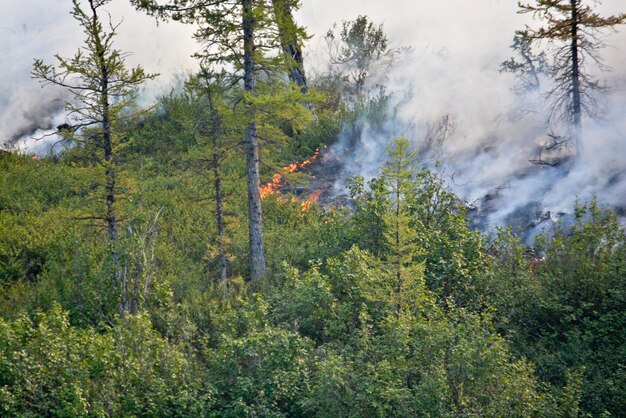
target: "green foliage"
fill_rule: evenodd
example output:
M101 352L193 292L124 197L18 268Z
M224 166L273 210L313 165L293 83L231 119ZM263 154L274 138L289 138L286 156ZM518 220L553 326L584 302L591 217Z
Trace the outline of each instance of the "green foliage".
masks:
M185 126L181 119L185 114L192 115L191 105L184 95L177 95L173 93L159 99L153 111L145 116L140 129L135 129L131 131L126 155L142 155L143 164L150 163L145 157L149 157L158 164L158 169L161 173L172 165L185 163L180 160L183 155L197 145L197 137L190 132L189 126Z
M396 281L383 269L384 263L354 247L339 257L301 273L291 268L286 268L283 289L272 297L270 312L277 323L290 325L301 334L312 339L317 346L313 353L310 376L310 390L306 395L307 413L317 416L534 416L541 408L545 399L536 389L531 367L527 362L512 360L507 344L493 329L490 318L458 309L443 310L436 305L433 295L425 290L411 301L411 309L404 309L398 313L396 302L389 296L388 285Z
M210 179L199 180L206 152L201 131L188 150L170 151L179 160L162 171L158 155L144 155L129 147L121 157L135 162L125 175L132 197L119 204L126 226L120 241L120 258L131 284L138 283L144 315L116 318L117 298L105 278L112 262L98 231L76 219L90 202L98 167L77 165L75 158L37 161L9 154L2 155L0 230L1 317L0 326L0 391L2 415L35 416L247 416L577 416L610 414L618 416L623 406L624 308L624 234L614 216L593 204L576 208L577 222L571 230L558 230L551 240L538 240L544 259L529 260L526 250L506 231L485 246L481 233L469 231L463 211L436 173L413 166L414 155L405 140L398 139L390 149L390 161L371 183L353 180L356 211L325 212L313 205L304 212L301 203L273 196L264 201L269 276L256 286L241 279L247 268L246 204L237 191L244 187L243 159L233 153L223 164L231 279L218 284L213 254L215 220L212 212L214 196ZM198 113L189 97L170 97L179 103L153 122L156 139L161 119L164 131L159 140L166 144L172 121L191 135Z
M505 247L507 262L499 262L495 270L499 284L498 290L490 295L491 301L508 320L503 326L508 334L516 351L534 362L540 379L553 385L557 398L567 396L569 404L576 402L581 412L597 416L606 412L618 417L624 409L624 371L623 364L625 341L624 328L626 324L626 290L623 271L626 260L624 233L614 215L593 203L575 208L576 223L570 230L558 229L551 241L544 237L539 243L544 255L532 264L524 259L519 244L510 243ZM573 392L573 377L579 380L577 389Z
M408 140L397 138L389 148L389 161L374 180L352 179L353 210L326 210L277 194L262 201L268 275L256 284L244 280L249 274L245 159L240 148L252 108L262 142L262 175L271 176L276 168L310 156L313 151L343 135L353 147L365 126L381 134L391 118L389 97L383 90L351 104L330 95L313 122L302 104L307 99L280 78L260 76L257 93L245 92L206 69L189 79L182 91L161 98L153 111L124 116L115 159L126 169L117 176L126 195L115 204L122 223L116 257L86 217L102 210L99 180L104 173L95 144L87 142L63 151L58 157L36 160L7 153L0 155L0 416L360 416L505 417L620 416L625 408L624 336L626 304L624 232L614 216L593 203L575 208L577 224L538 241L534 259L508 230L489 240L478 231L470 231L463 207L437 172L418 167ZM389 50L382 29L361 18L344 26L341 36L350 42L346 60L366 67ZM232 15L219 22L225 4L240 8L240 2L223 2L204 16L199 8L177 16L172 9L153 9L176 18L213 26L224 41L240 42L240 24ZM119 267L132 303L143 306L138 315L117 316L120 283L107 280L113 268ZM215 167L221 177L225 236L217 237ZM265 29L272 27L270 2L258 2L253 12ZM225 243L229 277L219 281L219 243ZM278 56L259 57L259 68L282 64ZM168 6L195 6L201 2L176 0ZM147 8L155 2L136 1Z
M144 82L157 76L145 72L141 66L130 69L126 69L125 54L113 47L118 25L111 24L107 31L96 11L111 0L90 1L87 13L77 0L73 0L73 9L71 13L82 29L85 35L84 43L73 58L66 59L57 54L58 67L45 63L40 59L35 60L32 76L44 85L51 84L68 89L72 95L72 100L67 102L68 121L64 127L58 128L61 136L68 140L88 143L102 149L109 146L112 150L123 147L123 135L118 127L128 116L129 107L133 105L137 95L137 89ZM105 165L110 162L100 158L100 163Z
M69 92L71 99L66 102L67 122L57 127L55 134L66 140L77 143L80 151L86 151L86 156L100 167L100 195L97 200L100 207L86 218L106 224L106 234L109 241L108 260L104 259L111 287L119 296L119 311L137 311L138 298L129 297L126 273L120 264L119 229L116 202L119 198L120 191L117 156L125 147L127 142L122 128L125 121L137 115L131 108L137 95L137 90L142 83L157 76L145 73L141 66L127 70L123 53L112 47L118 25L114 25L109 18L109 29L105 29L98 11L110 0L88 0L88 7L81 8L79 0L73 0L72 16L77 22L85 35L84 44L72 58L66 59L56 54L57 66L46 64L41 60L35 60L32 76L43 84L49 84L63 88Z
M469 230L467 219L457 197L446 188L442 179L427 168L419 170L410 164L411 154L401 155L408 152L406 143L400 148L396 142L396 148L392 150L392 161L397 160L396 167L389 165L384 169L381 177L372 179L366 189L362 179L353 179L351 190L356 203L355 218L360 238L359 245L379 255L389 254L391 234L401 230L410 236L405 252L409 250L414 266L423 261L426 285L436 293L444 305L450 299L456 304L464 306L475 304L477 296L476 281L486 264L481 233ZM396 231L388 229L397 220ZM404 205L396 204L404 199ZM395 183L395 192L391 192Z
M0 321L0 406L3 416L171 416L206 415L213 402L211 389L203 386L200 376L192 373L194 366L182 348L173 346L156 334L145 317L137 316L118 321L111 330L80 329L70 326L67 315L56 305L48 314L38 313L33 320L24 315L11 322Z
M300 405L308 390L308 374L307 359L310 348L310 343L296 334L269 327L257 331L253 331L240 338L228 339L217 349L205 352L209 374L218 378L215 382L219 407L218 412L219 416L236 417L247 416L290 417L305 416Z
M110 289L103 283L97 284L95 279L103 256L102 246L94 240L94 233L76 221L93 205L92 193L97 174L93 168L70 167L62 162L49 159L37 160L7 154L1 157L0 164L4 165L0 178L3 187L0 193L0 205L4 208L0 212L0 276L1 316L13 316L22 309L50 308L53 301L58 301L68 308L78 306L79 293L93 291L100 287L103 297Z
M409 140L401 137L394 140L389 149L390 159L382 169L382 174L381 178L386 192L391 201L391 210L384 213L382 219L384 226L384 242L387 248L386 267L387 273L394 278L391 286L392 291L388 298L395 301L398 316L403 309L410 309L417 299L419 292L423 292L423 265L416 262L420 252L419 242L420 240L419 233L411 227L411 215L409 207L412 197L413 164L417 153L410 150Z
M323 113L318 115L318 119L310 124L303 130L296 135L295 140L290 142L289 152L296 160L303 160L308 158L314 153L316 149L320 149L333 143L338 136L341 130L341 120L339 116L335 114Z
M416 219L415 225L422 231L425 238L422 242L425 253L425 274L428 287L443 299L451 298L457 305L472 306L479 297L475 282L486 267L485 253L482 234L478 231L469 229L468 220L457 196L447 189L441 177L426 169L422 169L417 175L415 186L415 203L412 214Z

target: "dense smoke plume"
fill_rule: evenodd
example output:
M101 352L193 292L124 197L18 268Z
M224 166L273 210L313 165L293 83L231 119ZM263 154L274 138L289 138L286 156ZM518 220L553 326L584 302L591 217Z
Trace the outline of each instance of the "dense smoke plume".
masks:
M383 2L367 1L325 8L322 2L305 2L301 18L309 20L312 27L331 26L334 21L355 19L358 14L367 14L373 22L383 23L393 46L410 45L414 50L387 75L387 92L391 94L395 115L381 128L375 129L364 120L360 128L358 144L354 144L354 128L345 131L341 140L332 150L346 162L343 176L336 187L340 193L345 185L345 178L352 175L374 176L387 153L386 148L393 136L406 135L421 152L421 164L432 167L440 160L440 172L449 185L472 209L477 225L484 228L505 224L527 229L525 238L533 238L537 228L568 218L563 213L571 213L577 198L583 203L597 196L599 201L621 211L626 204L626 27L618 27L616 33L608 32L600 55L613 70L609 73L593 73L612 89L600 99L602 118L598 120L584 119L585 154L576 164L536 165L529 161L550 157L542 148L550 139L545 124L546 109L542 95L519 97L511 90L516 81L512 75L498 73L499 64L514 55L510 48L514 31L535 23L529 15L517 15L516 2L492 0L431 2L393 1L393 7ZM623 1L607 0L597 9L603 16L626 11ZM318 41L316 54L311 61L320 62L323 58L323 42ZM574 151L565 145L557 154L565 157ZM316 72L324 72L324 64Z

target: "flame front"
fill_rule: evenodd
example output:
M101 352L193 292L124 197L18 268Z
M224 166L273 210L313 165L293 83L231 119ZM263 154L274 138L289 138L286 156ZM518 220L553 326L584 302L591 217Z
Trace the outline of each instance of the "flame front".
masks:
M329 160L330 152L325 153L320 159L320 149L318 148L310 158L300 162L295 162L283 167L283 171L287 173L294 173L310 167L314 163L319 160L323 163ZM275 173L272 178L272 180L264 184L260 188L260 194L262 200L269 196L279 193L282 188L286 186L283 175L280 173ZM303 201L301 201L302 212L303 214L310 210L313 202L317 202L320 196L321 192L320 190L315 190ZM293 202L299 201L295 196L290 199L279 198L279 200L286 202L290 200ZM324 150L328 147L324 146Z
M303 161L290 164L282 169L288 172L292 173L308 168L316 161L320 158L320 150L318 147L310 158ZM326 148L326 146L323 147Z
M279 173L275 173L271 181L265 184L260 187L260 195L261 199L265 199L268 196L278 193L281 188L285 185L282 175Z
M310 194L307 198L307 199L301 202L301 208L302 214L304 214L309 211L313 203L318 201L319 197L320 197L321 191L320 190L316 190Z

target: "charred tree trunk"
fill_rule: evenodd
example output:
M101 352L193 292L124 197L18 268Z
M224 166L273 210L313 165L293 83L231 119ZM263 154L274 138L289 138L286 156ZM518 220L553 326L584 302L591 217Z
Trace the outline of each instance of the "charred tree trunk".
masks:
M250 120L246 132L245 144L247 163L248 212L249 230L249 250L251 279L258 282L266 272L266 267L263 236L263 222L260 192L259 163L259 155L257 131L254 110L250 110L249 114ZM252 7L252 0L242 0L243 12L244 67L244 87L246 91L251 92L255 90L254 30L254 17Z
M117 218L115 209L116 195L116 175L114 165L113 147L111 129L111 124L108 111L109 106L107 92L108 83L106 79L101 82L103 93L103 143L104 153L105 175L105 189L106 211L105 219L107 224L107 234L112 244L116 244L119 238L118 231ZM104 73L106 75L106 69L103 69Z
M272 0L274 14L277 22L281 46L284 54L290 80L297 85L302 93L308 93L308 88L304 69L302 49L299 44L299 40L297 36L296 26L290 7L287 0Z
M582 144L582 118L580 90L580 67L579 44L579 19L578 0L571 0L571 59L572 83L571 87L572 101L572 119L576 149L576 158L579 159L583 153Z

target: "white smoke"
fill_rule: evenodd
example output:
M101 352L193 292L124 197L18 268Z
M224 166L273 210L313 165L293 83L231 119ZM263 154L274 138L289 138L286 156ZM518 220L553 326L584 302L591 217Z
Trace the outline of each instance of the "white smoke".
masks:
M614 71L610 73L593 73L613 89L604 98L603 120L584 119L585 156L573 166L556 167L534 165L529 160L538 159L539 146L547 142L544 100L539 96L522 100L513 93L514 76L498 73L499 64L515 54L510 48L514 31L536 23L530 15L517 15L517 2L493 0L426 2L399 0L389 2L367 1L335 3L331 7L328 1L305 2L300 17L321 36L335 22L354 19L359 15L368 15L373 22L383 23L393 46L411 45L414 53L387 75L387 90L400 104L395 120L381 131L374 132L365 124L361 134L361 146L346 164L345 176L359 174L372 178L386 157L386 146L395 135L404 134L420 148L428 150L423 154L424 164L431 165L434 158L441 161L443 174L451 188L466 201L477 204L483 211L484 225L516 224L521 212L530 221L549 212L554 216L561 212L571 212L576 198L585 202L596 196L601 203L620 208L626 205L626 26L618 27L615 33L609 31L604 39L607 46L600 51L603 59ZM626 6L622 0L606 0L597 9L602 16L626 11ZM432 141L433 128L446 121L448 129L439 147L426 147L425 143ZM311 43L316 51L310 61L321 63L324 58L324 46L319 37ZM522 119L513 116L530 107L535 108ZM333 151L340 154L347 146L341 141Z
M323 36L333 23L366 15L373 21L383 23L393 46L411 46L414 52L387 75L388 91L399 104L396 115L381 131L363 127L360 152L349 165L348 173L373 176L386 155L386 146L395 135L404 134L425 150L423 157L428 165L435 159L441 160L443 173L456 193L469 202L485 200L485 196L498 196L490 209L488 223L495 224L504 222L521 207L537 201L544 212L570 211L577 195L582 201L597 196L605 204L625 206L626 179L624 174L626 154L626 26L606 35L602 57L614 72L600 75L614 89L606 98L606 112L602 121L584 120L585 158L569 171L559 168L534 166L528 161L537 158L538 145L546 141L541 102L537 97L534 103L539 111L519 120L510 118L522 105L511 89L515 82L512 76L498 73L499 64L513 55L509 47L515 30L533 23L531 16L517 14L517 2L509 0L446 0L438 2L359 0L305 0L296 18L316 36L308 43L308 72L323 71L325 56ZM69 14L71 2L67 0L3 0L4 21L0 26L0 130L0 144L37 130L54 126L63 113L58 111L65 98L58 89L42 89L29 77L33 59L40 58L53 64L53 53L70 57L82 43L83 35ZM126 0L113 0L107 7L115 23L123 18L116 47L134 53L127 59L130 66L141 64L149 72L159 72L161 82L170 83L172 74L196 66L190 55L198 48L191 36L194 27L171 23L156 25L154 20L133 10ZM605 0L597 9L602 16L626 11L623 0ZM436 146L425 147L430 140Z
M50 64L56 64L54 54L71 58L83 43L84 37L82 30L71 16L72 2L68 0L2 0L3 21L0 26L0 75L0 146L20 142L22 147L34 151L43 151L45 147L32 140L63 121L63 105L67 98L63 90L48 86L43 88L29 77L34 59L39 58ZM194 29L190 26L174 23L156 25L154 19L135 11L126 0L114 0L103 8L108 11L114 24L121 21L114 47L131 55L126 59L129 67L140 65L148 72L161 74L157 81L146 86L141 103L149 103L173 82L173 75L195 67L195 61L191 57L197 47L191 36Z

